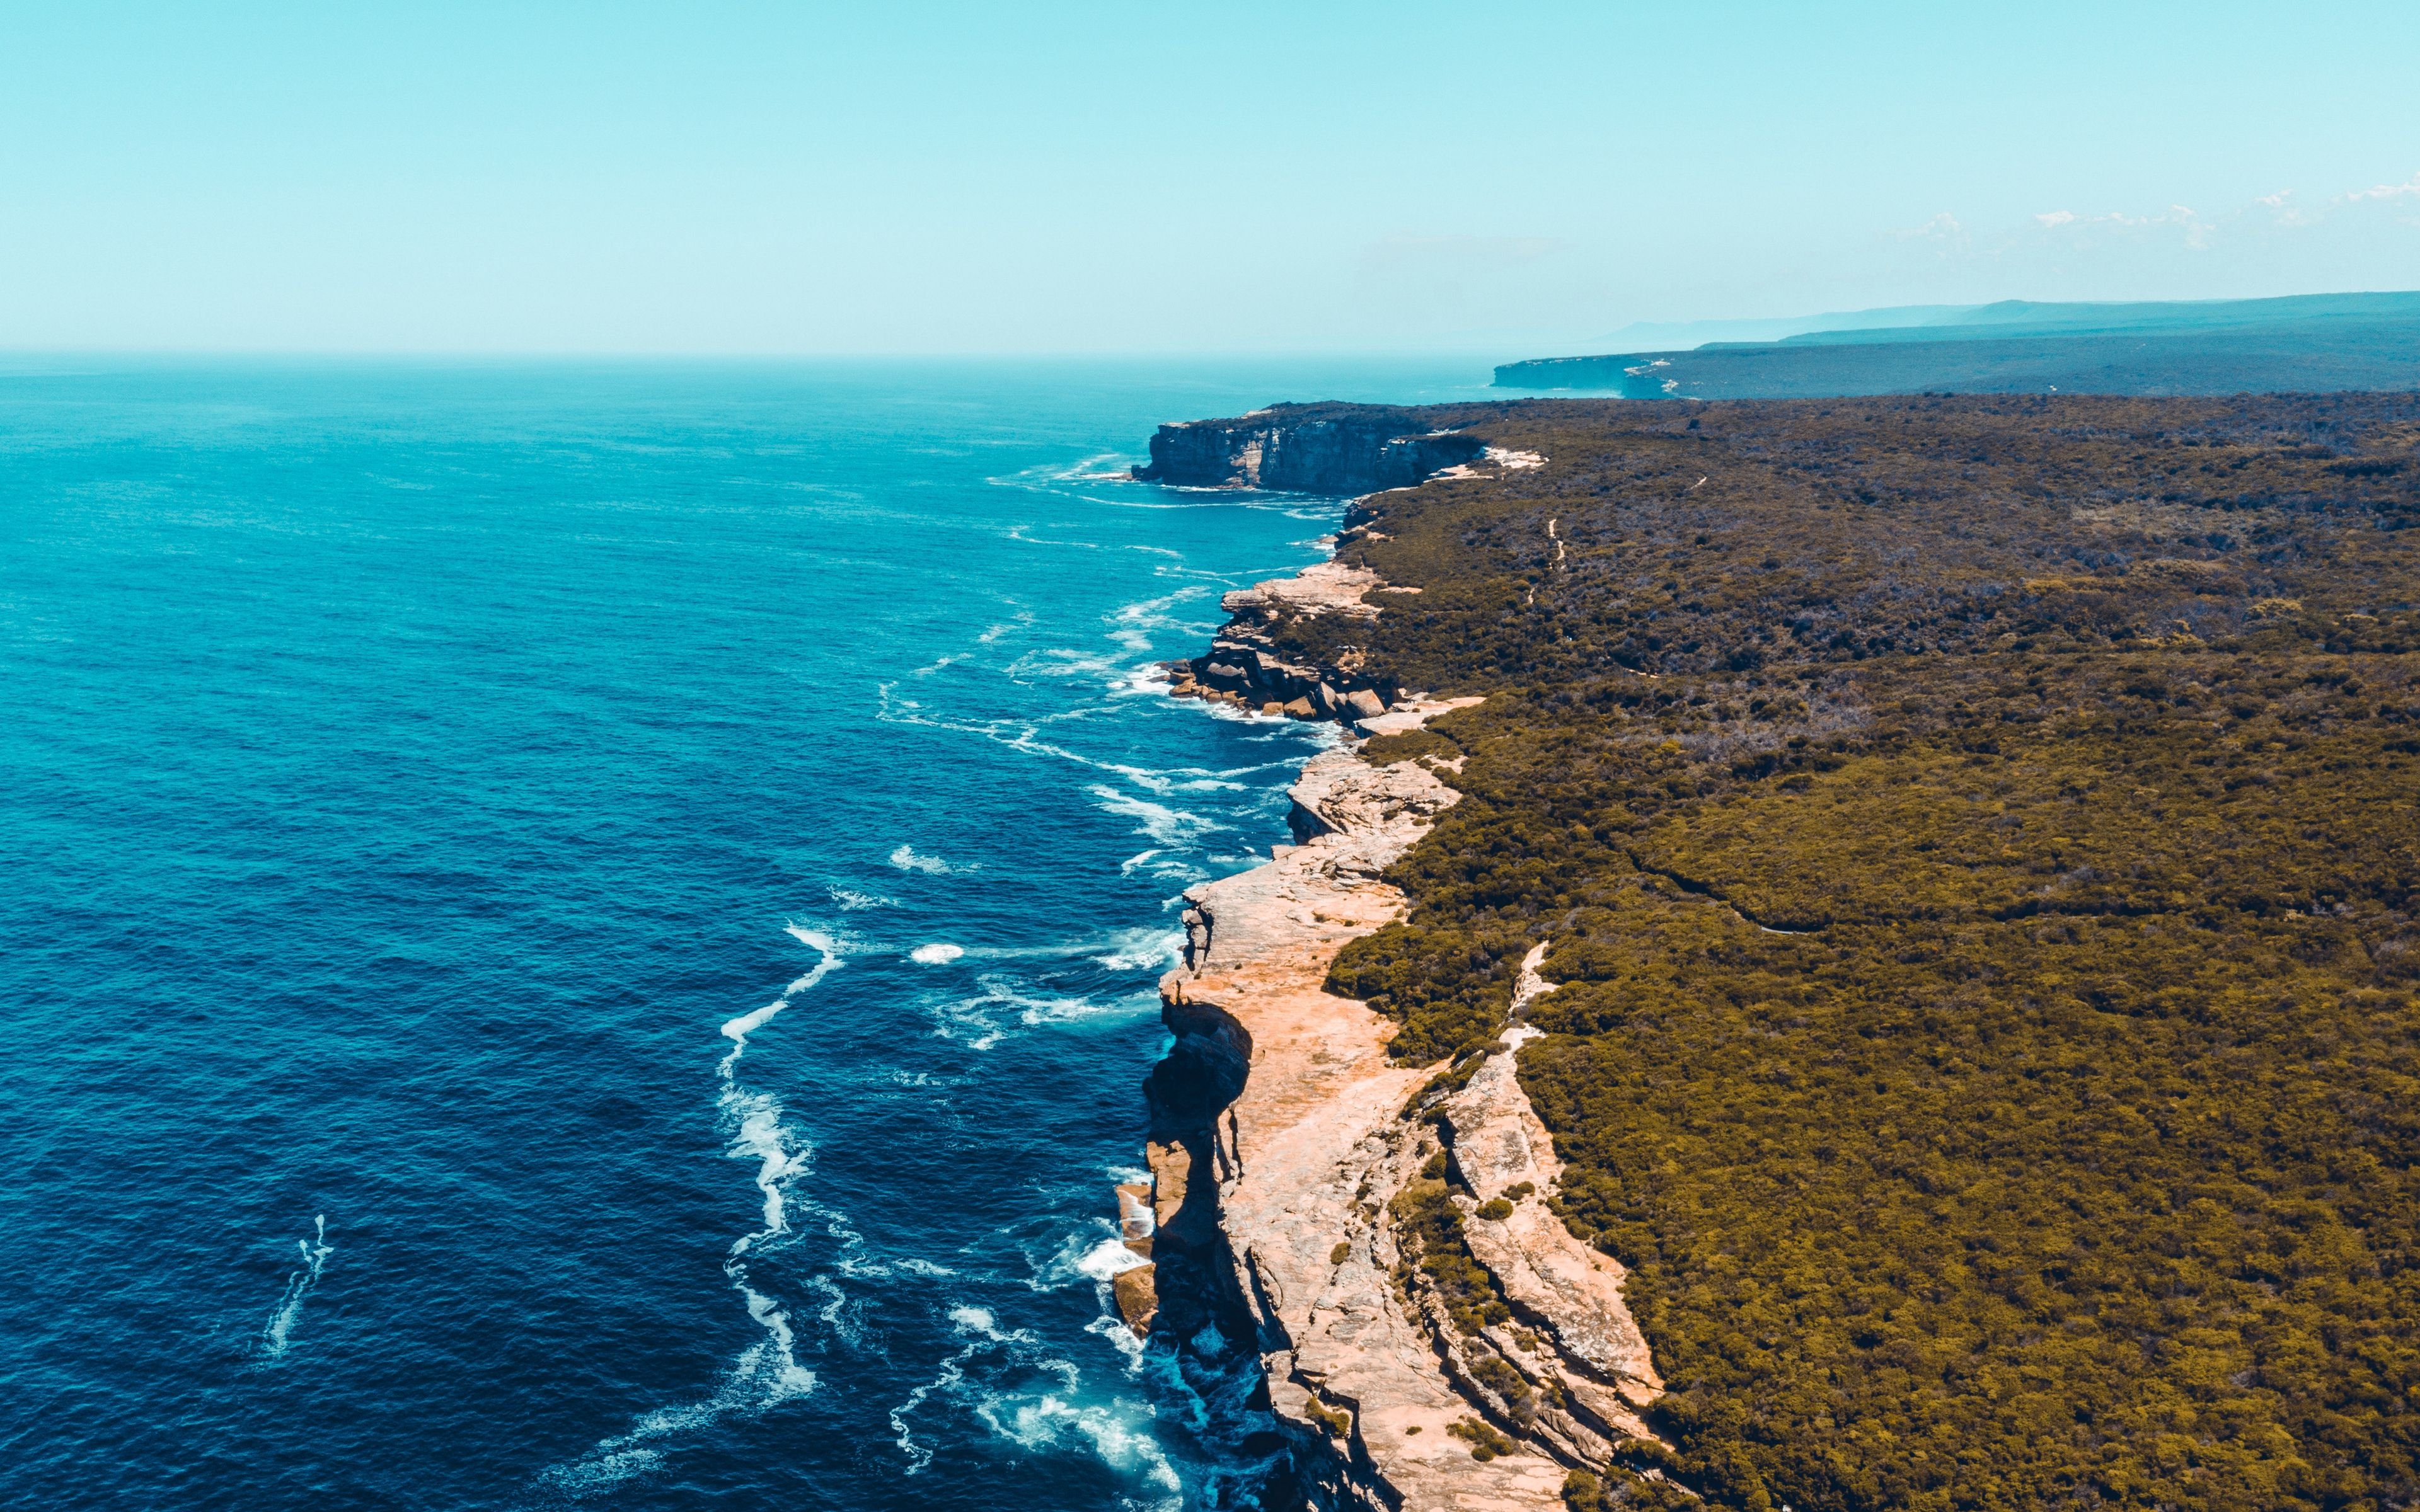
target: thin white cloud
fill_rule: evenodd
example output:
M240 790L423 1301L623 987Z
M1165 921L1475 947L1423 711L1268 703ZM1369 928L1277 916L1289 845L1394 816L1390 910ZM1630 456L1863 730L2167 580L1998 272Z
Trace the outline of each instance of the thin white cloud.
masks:
M2120 210L2088 216L2064 208L2032 214L2032 234L2081 238L2098 230L2149 235L2171 228L2189 251L2207 251L2237 223L2250 219L2279 228L2297 229L2316 226L2337 211L2346 211L2362 205L2420 201L2420 172L2405 181L2345 192L2316 203L2296 203L2297 190L2288 188L2254 197L2238 208L2207 218L2187 205L2172 205L2159 213L2131 214ZM1925 227L1891 232L1900 239L1935 235L1934 226L1958 227L1955 220L1946 213ZM1995 241L2014 233L2001 233L1990 239Z
M2295 192L2289 188L2266 195L2256 197L2253 203L2266 208L2270 213L2273 224L2281 226L2297 227L2314 224L2319 215L2288 203Z
M2216 227L2188 206L2173 205L2161 214L2137 216L2118 212L2085 217L2065 209L2038 214L2032 218L2040 228L2047 233L2073 229L2071 234L2081 234L2099 227L2132 232L2147 232L2169 225L2180 229L2186 246L2192 250L2206 250Z
M2350 192L2337 197L2337 203L2349 203L2368 200L2387 200L2409 196L2420 196L2420 172L2415 172L2412 177L2400 185L2380 185L2367 189Z

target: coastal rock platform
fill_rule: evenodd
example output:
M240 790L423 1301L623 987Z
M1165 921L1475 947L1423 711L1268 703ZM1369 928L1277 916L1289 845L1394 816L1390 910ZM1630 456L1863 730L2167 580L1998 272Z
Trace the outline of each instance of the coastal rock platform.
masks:
M1460 795L1421 762L1373 765L1347 744L1314 756L1291 792L1297 845L1278 845L1267 864L1188 891L1187 965L1162 979L1164 1017L1178 1041L1153 1076L1152 1209L1156 1284L1136 1281L1129 1322L1183 1336L1215 1315L1248 1323L1264 1369L1269 1406L1306 1457L1328 1461L1302 1477L1313 1504L1431 1509L1556 1509L1567 1470L1608 1463L1621 1441L1652 1436L1637 1413L1662 1388L1621 1295L1621 1268L1572 1236L1544 1204L1561 1167L1515 1076L1513 1054L1494 1054L1449 1099L1422 1094L1447 1067L1396 1065L1386 1052L1396 1026L1361 1003L1325 991L1327 970L1343 945L1403 917L1405 898L1380 877ZM1431 1178L1441 1159L1459 1166L1469 1251L1496 1278L1513 1319L1475 1337L1458 1328L1419 1268L1418 1241L1398 1230L1397 1197ZM1384 714L1383 732L1398 733L1470 701L1404 700ZM1521 1198L1502 1221L1473 1217L1479 1206L1519 1188ZM1314 577L1298 596L1325 600L1348 584ZM1240 612L1289 599L1264 583ZM1534 952L1514 1015L1537 991ZM1220 1297L1187 1299L1180 1277Z

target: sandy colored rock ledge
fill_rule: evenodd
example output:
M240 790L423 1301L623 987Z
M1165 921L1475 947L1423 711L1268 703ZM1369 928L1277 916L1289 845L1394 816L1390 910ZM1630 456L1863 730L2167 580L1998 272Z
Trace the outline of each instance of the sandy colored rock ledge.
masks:
M1276 847L1270 863L1189 892L1187 966L1163 979L1162 995L1188 1086L1220 1085L1224 1098L1194 1129L1162 1127L1152 1144L1153 1224L1163 1250L1217 1261L1250 1316L1274 1412L1343 1461L1342 1487L1365 1504L1414 1508L1557 1508L1567 1466L1605 1463L1619 1439L1647 1434L1636 1409L1661 1388L1619 1293L1623 1273L1568 1235L1542 1200L1560 1168L1504 1054L1491 1058L1436 1124L1405 1119L1405 1105L1441 1068L1391 1065L1385 1051L1395 1026L1361 1004L1323 991L1327 969L1343 944L1402 916L1404 898L1378 878L1459 795L1419 763L1375 767L1342 747L1313 757L1292 791L1299 845ZM1470 1149L1481 1201L1527 1180L1537 1190L1502 1223L1471 1220L1474 1254L1497 1271L1522 1326L1460 1339L1435 1299L1419 1295L1416 1263L1392 1227L1388 1206L1437 1151L1440 1128ZM1552 1382L1553 1404L1525 1421L1472 1382L1479 1357L1501 1353L1534 1382ZM1520 1452L1481 1462L1450 1428L1483 1418L1522 1439ZM1391 712L1388 726L1404 730L1462 700Z

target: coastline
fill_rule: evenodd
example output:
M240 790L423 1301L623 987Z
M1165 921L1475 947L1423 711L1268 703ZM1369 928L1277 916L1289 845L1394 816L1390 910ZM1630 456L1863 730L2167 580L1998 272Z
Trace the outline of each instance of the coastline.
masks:
M1397 1026L1360 1002L1326 992L1328 968L1346 943L1403 918L1408 900L1381 877L1460 797L1434 761L1366 762L1351 734L1397 734L1480 699L1384 698L1350 669L1295 667L1268 653L1262 627L1293 614L1381 612L1364 597L1386 588L1372 573L1331 561L1225 596L1232 618L1204 658L1171 665L1171 692L1345 724L1348 741L1311 758L1290 792L1295 845L1278 845L1263 866L1188 890L1187 964L1161 979L1162 1015L1176 1042L1149 1077L1151 1182L1118 1189L1124 1234L1146 1262L1116 1277L1117 1305L1136 1333L1186 1341L1247 1333L1260 1360L1268 1409L1291 1441L1295 1472L1312 1504L1327 1506L1559 1508L1567 1472L1603 1469L1652 1435L1639 1414L1663 1388L1621 1296L1622 1268L1573 1237L1549 1205L1561 1166L1513 1072L1525 1009L1548 984L1536 975L1544 942L1530 953L1505 1039L1476 1064L1396 1065L1386 1053ZM1445 1201L1501 1303L1474 1335L1421 1267L1422 1242L1408 1231L1405 1205Z

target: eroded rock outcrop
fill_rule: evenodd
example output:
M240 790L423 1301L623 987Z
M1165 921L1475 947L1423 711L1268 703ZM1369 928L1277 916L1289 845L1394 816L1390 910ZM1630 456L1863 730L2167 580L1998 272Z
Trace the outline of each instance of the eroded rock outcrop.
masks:
M1348 648L1330 665L1308 665L1292 660L1277 647L1278 632L1303 618L1331 614L1357 620L1374 617L1379 609L1366 602L1366 595L1382 585L1373 572L1330 562L1308 567L1293 577L1264 581L1225 594L1221 605L1231 617L1205 655L1168 665L1172 689L1180 696L1200 697L1301 718L1349 721L1380 714L1405 696L1403 688L1382 687L1361 667L1358 656Z

